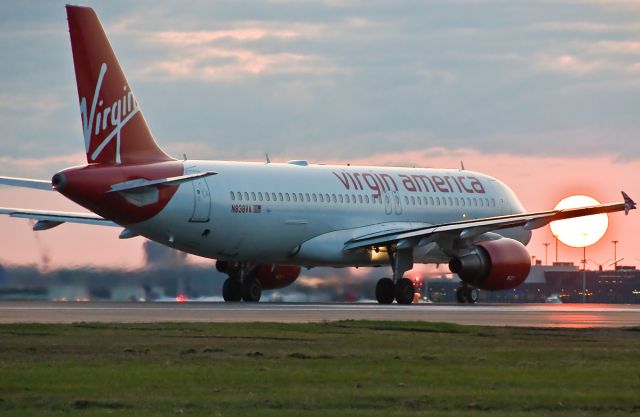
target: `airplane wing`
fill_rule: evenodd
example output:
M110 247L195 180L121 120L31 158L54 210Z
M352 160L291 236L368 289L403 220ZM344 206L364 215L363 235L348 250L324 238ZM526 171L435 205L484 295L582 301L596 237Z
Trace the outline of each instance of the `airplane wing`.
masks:
M445 234L456 235L461 239L468 239L495 230L520 226L527 230L531 230L543 227L554 221L603 213L623 211L627 214L631 210L636 208L636 204L626 193L622 191L623 202L605 204L585 207L501 216L468 220L398 231L384 232L372 235L371 234L355 238L346 242L343 249L348 250L362 248L381 247L402 242L411 246L423 243L438 234Z
M36 231L49 229L57 226L63 223L74 223L118 227L122 227L117 224L109 220L103 218L95 214L89 213L64 212L56 211L35 210L15 208L0 208L0 214L5 214L12 217L21 218L32 219L37 221L33 228Z
M0 185L5 185L37 189L44 190L53 191L50 181L21 178L12 177L0 176Z

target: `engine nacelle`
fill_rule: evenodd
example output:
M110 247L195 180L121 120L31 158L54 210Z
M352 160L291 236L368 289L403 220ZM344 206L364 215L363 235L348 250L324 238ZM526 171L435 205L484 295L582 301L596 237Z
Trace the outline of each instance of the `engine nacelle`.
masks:
M301 266L289 266L266 264L258 264L256 268L255 276L260 282L263 289L276 289L285 287L292 284L297 279L301 271Z
M518 241L506 238L495 240L489 240L476 243L473 249L464 255L452 258L449 264L450 270L455 273L465 282L475 287L487 290L503 290L515 288L525 280L529 273L531 266L530 256L525 246Z

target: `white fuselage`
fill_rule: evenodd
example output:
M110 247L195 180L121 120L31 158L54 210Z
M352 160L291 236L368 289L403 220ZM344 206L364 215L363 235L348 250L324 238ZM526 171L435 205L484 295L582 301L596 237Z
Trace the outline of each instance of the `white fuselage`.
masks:
M347 240L371 233L525 212L514 193L500 181L483 174L466 170L308 165L301 161L297 163L259 163L200 161L184 161L185 173L213 171L216 175L182 184L167 206L152 219L127 227L139 234L177 249L209 258L242 261L255 261L284 264L348 266L385 264L372 252L345 253L341 248ZM446 262L448 257L440 251L417 248L414 254L415 262ZM528 231L518 228L504 230L499 233L527 244L531 235Z

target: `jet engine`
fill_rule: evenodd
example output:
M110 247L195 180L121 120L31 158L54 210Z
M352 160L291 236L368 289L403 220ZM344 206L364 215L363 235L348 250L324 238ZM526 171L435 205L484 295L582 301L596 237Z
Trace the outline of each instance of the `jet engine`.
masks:
M507 238L477 242L471 250L450 260L449 267L452 272L457 274L466 283L476 288L488 290L503 290L515 288L525 280L529 273L531 265L530 256L525 246L518 241Z
M265 264L257 264L255 272L255 278L259 280L263 289L276 289L285 287L292 284L298 277L301 271L301 267L297 266L289 266Z

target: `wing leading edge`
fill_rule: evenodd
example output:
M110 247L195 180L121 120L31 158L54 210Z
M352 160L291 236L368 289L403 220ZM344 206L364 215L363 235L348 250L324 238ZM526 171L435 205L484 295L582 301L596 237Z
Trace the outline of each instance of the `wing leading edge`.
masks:
M370 247L380 247L403 241L419 245L423 239L428 239L438 233L456 234L462 239L467 239L491 231L520 226L527 230L531 230L543 227L554 221L597 214L624 211L626 215L631 210L636 209L636 204L626 193L622 192L623 202L568 209L526 213L469 220L418 228L395 232L385 232L374 235L369 235L352 239L345 243L344 250L349 250Z

